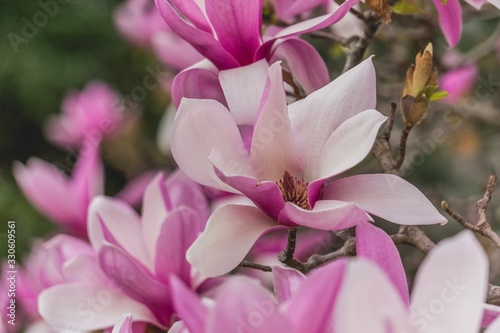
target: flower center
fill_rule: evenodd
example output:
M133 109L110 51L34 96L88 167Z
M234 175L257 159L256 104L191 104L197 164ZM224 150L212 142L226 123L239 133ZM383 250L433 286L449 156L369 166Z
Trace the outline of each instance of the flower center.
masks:
M277 184L281 192L285 202L290 202L295 204L303 209L310 210L311 208L308 202L308 184L302 180L292 176L288 171L285 171L282 178Z

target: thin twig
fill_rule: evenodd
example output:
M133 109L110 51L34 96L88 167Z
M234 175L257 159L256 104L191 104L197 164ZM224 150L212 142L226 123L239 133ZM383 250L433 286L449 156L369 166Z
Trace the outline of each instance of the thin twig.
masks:
M347 240L341 248L333 252L329 253L325 255L320 255L316 254L312 255L304 265L304 274L328 262L341 257L355 255L356 251L356 238L352 237Z
M490 304L499 306L500 304L500 287L495 285L489 284L488 286L487 303Z
M435 244L422 230L415 226L400 226L398 233L390 236L395 244L403 244L410 245L416 248L425 254L429 253L435 246Z
M294 80L292 74L288 71L284 69L282 69L283 79L283 81L291 86L293 90L296 100L299 100L305 98L305 96L306 95L302 94L301 90L297 84Z
M406 124L401 134L400 141L398 149L398 153L395 165L398 170L403 165L406 153L406 146L408 137L412 128L412 126Z
M322 31L317 31L309 34L312 38L316 38L325 39L334 42L339 43L343 45L346 45L347 43L347 39L340 37L328 32Z
M271 272L272 270L271 266L263 265L255 263L245 260L243 260L239 265L239 267L251 268L253 269L260 270L266 272Z
M479 217L477 223L472 223L451 209L446 201L442 201L441 206L448 214L465 228L473 231L480 234L485 237L489 238L500 249L500 238L497 233L492 230L491 226L487 220L486 211L489 203L491 199L492 194L497 178L495 175L490 175L487 185L486 190L482 199L478 200L476 204L476 210Z
M365 22L366 20L365 16L361 12L354 8L350 8L350 13L351 13L359 19Z
M385 140L389 141L390 139L395 119L395 115L397 108L397 104L393 102L392 104L391 102L391 108L390 113L388 117L388 120L381 135Z
M295 251L296 241L297 228L289 228L288 231L288 235L287 248L279 254L278 259L281 262L304 273L305 273L304 263L298 260L293 257Z
M374 155L377 159L385 172L391 174L400 175L400 170L396 167L396 163L392 155L392 148L390 142L391 132L393 128L394 120L397 106L395 103L391 103L391 108L388 121L382 133L378 135L373 146L372 151Z

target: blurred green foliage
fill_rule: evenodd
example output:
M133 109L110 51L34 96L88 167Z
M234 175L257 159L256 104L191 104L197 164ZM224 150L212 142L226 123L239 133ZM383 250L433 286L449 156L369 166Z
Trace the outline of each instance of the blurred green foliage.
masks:
M48 114L60 112L60 104L68 89L81 89L87 82L97 79L106 81L125 95L142 82L147 66L155 67L157 62L152 56L128 45L118 34L113 25L112 12L120 1L104 0L43 0L39 1L2 1L0 5L0 60L0 228L1 256L5 255L4 240L8 220L17 220L17 238L18 254L29 251L29 241L32 237L45 235L54 228L46 219L34 210L18 190L11 173L13 160L18 160L24 163L29 157L34 156L61 165L65 164L67 153L54 147L44 139L43 126ZM155 104L154 96L148 95L144 103L148 112L146 118L149 122L144 132L153 140L157 122L165 103ZM46 24L38 12L46 13L41 3L52 3L53 17L48 17ZM123 179L108 172L108 180L113 188L121 187ZM37 23L34 33L26 27L26 22ZM17 45L11 42L19 40L13 34L22 38L30 36Z

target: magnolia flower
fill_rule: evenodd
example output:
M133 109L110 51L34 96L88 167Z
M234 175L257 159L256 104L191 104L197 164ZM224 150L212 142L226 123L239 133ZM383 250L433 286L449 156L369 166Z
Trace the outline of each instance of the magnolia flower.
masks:
M201 300L180 281L173 276L171 283L175 308L183 322L173 326L169 333L179 332L190 333L227 332L252 332L257 331L263 333L285 332L296 333L302 332L315 333L326 333L330 324L330 320L346 264L346 260L340 260L310 274L307 279L303 281L293 297L285 303L279 305L273 294L255 281L246 277L236 276L231 278L220 287L214 302L209 300Z
M117 8L114 14L114 22L119 32L131 43L141 47L149 47L153 50L158 59L175 70L180 71L194 64L203 58L191 45L177 35L168 27L155 6L153 0L128 0Z
M20 275L18 289L19 301L27 313L31 313L33 322L27 331L32 332L80 332L92 330L92 324L102 321L102 314L116 319L125 311L132 311L139 320L150 322L154 322L154 317L145 306L128 297L104 273L99 267L95 251L89 244L81 240L65 235L57 235L48 241L40 244L35 248ZM73 306L72 299L80 299L78 307ZM103 324L103 328L111 327L114 322L107 325ZM70 320L77 317L78 321Z
M182 97L209 98L222 95L217 78L218 71L246 66L262 59L272 60L273 55L278 54L285 60L293 75L307 93L311 92L327 84L329 80L328 70L318 53L311 45L295 36L327 27L339 21L360 0L348 0L332 13L301 22L276 32L262 37L262 0L250 1L208 0L200 3L192 0L187 1L173 0L155 0L158 8L163 17L172 30L187 41L207 59L189 68L177 75L173 83L172 96L175 106L179 105Z
M132 314L128 313L123 315L122 316L119 321L115 324L111 333L131 333L133 332L132 327L133 322L133 318Z
M445 1L439 0L432 0L438 12L440 26L445 38L450 46L453 47L460 41L462 30L462 9L458 0L449 0ZM464 0L470 5L479 11L482 6L488 2L500 9L500 0Z
M402 298L401 290L395 287L392 272L380 267L375 257L382 257L380 253L374 255L350 260L342 259L330 263L306 276L290 268L273 267L274 295L251 279L235 276L223 284L214 300L200 299L173 276L171 285L175 307L182 321L173 326L169 333L180 332L186 333L258 331L262 333L281 332L355 333L362 332L384 333L395 332L415 333L420 332L455 332L474 333L480 330L487 287L487 259L481 247L470 232L465 232L457 236L441 242L424 261L417 275L410 304ZM362 231L366 235L375 236L383 247L393 243L387 235L382 237L379 230ZM500 319L492 323L486 333L500 332ZM405 280L404 271L400 270L401 278ZM392 248L388 253L395 253ZM365 247L360 244L357 249Z
M340 174L361 162L370 151L380 126L386 118L375 110L375 73L372 62L368 59L323 88L287 107L279 63L273 64L269 70L269 80L260 102L251 102L261 106L253 130L240 132L230 112L218 102L209 100L184 99L175 118L172 139L173 155L181 169L199 183L235 193L243 193L259 207L226 205L213 213L204 232L188 251L188 260L206 276L213 276L225 273L237 266L260 235L273 230L301 226L324 230L340 230L371 219L366 212L400 224L430 224L446 222L420 191L399 177L388 175L363 175L344 178L327 185L320 201L323 186L327 179ZM232 94L242 94L241 101L245 101L248 97L233 87Z
M79 315L77 310L82 302L99 291L99 284L79 285L66 284L45 292L40 301L45 309L50 309L50 320L75 322L79 327L92 330L109 327L116 323L118 316L128 311L134 316L134 320L150 322L159 327L169 327L173 320L173 312L169 282L169 276L174 275L178 277L193 289L201 292L214 285L213 281L205 281L192 271L184 256L185 252L204 227L208 214L206 200L199 186L178 171L169 176L165 182L161 173L150 184L144 194L141 218L130 206L120 200L99 196L94 199L89 208L88 230L90 242L96 254L99 266L105 276L117 286L122 293L145 308L150 317L146 317L144 312L137 313L122 306L115 308L104 306L92 319Z
M220 286L214 300L200 299L186 288L179 280L174 277L171 284L175 307L182 321L173 326L169 333L180 332L188 333L219 332L236 332L257 331L262 333L281 332L300 333L298 332L326 333L333 332L332 319L336 309L343 305L336 300L346 281L347 272L351 264L345 258L328 264L310 273L307 277L294 269L277 266L273 266L274 295L251 279L235 276ZM391 278L397 286L402 282L392 278L403 275L404 285L400 292L403 297L408 293L401 261L395 246L389 236L379 229L367 224L356 229L359 242L356 246L358 252L365 258L377 263ZM379 251L373 251L376 246Z
M469 92L472 88L477 77L478 73L478 67L473 63L471 63L462 67L451 70L444 74L439 78L439 84L440 88L448 92L448 97L443 100L444 102L451 103L456 103Z
M310 11L317 7L326 7L332 2L329 0L272 0L273 8L277 17L282 21L290 24L293 23L297 16L301 16L308 15Z
M169 30L158 11L156 9L152 0L128 0L116 8L113 16L115 25L122 36L132 43L138 46L145 47L150 46L152 40L157 33Z
M26 166L16 161L13 166L13 173L19 187L30 202L42 213L54 222L59 224L73 234L82 237L86 237L87 208L92 198L103 192L103 172L101 163L98 155L99 150L97 145L87 145L85 149L81 150L79 158L70 178L54 165L36 158L29 159Z
M78 147L87 142L91 144L98 144L104 136L110 135L117 130L118 126L122 124L126 115L124 106L119 94L106 84L102 82L91 82L81 91L70 91L65 98L62 104L62 114L57 116L54 115L49 118L45 130L47 138L53 143L66 149Z
M455 332L474 333L479 331L483 313L483 303L486 298L488 275L488 262L483 250L471 232L466 231L454 237L443 241L429 254L420 267L415 280L409 308L402 301L396 290L387 277L378 267L368 262L359 260L350 264L343 279L344 283L341 287L336 301L343 306L336 307L333 320L335 331L344 333L371 332L375 333L404 332L410 333L425 332ZM486 332L500 332L500 324L498 319Z

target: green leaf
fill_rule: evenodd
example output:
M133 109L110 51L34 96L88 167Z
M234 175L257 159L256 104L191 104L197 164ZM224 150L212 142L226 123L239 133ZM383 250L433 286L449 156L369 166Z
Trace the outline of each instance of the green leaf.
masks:
M447 91L442 90L440 91L434 92L431 96L429 100L431 101L435 101L444 99L445 98L449 95Z
M403 15L420 14L424 14L425 12L422 8L415 4L408 1L399 1L395 3L395 4L392 8L393 12L397 14Z
M424 96L429 99L435 92L438 87L437 85L433 85L431 86L427 86L422 89L418 94L416 97L418 98L422 96Z

